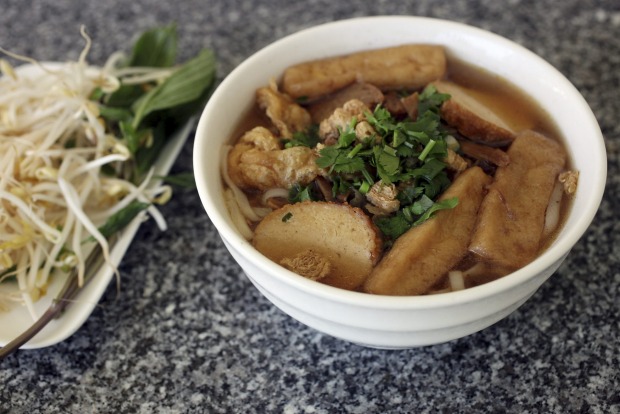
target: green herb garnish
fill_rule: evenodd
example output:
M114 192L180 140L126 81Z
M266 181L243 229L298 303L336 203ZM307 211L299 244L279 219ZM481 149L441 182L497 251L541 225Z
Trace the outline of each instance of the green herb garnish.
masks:
M305 131L298 131L293 133L293 137L290 139L284 139L284 147L289 148L297 146L303 146L311 148L314 148L319 141L318 129L318 125L313 125Z
M379 106L371 113L366 114L367 121L372 125L378 136L370 137L361 143L356 140L355 133L356 119L342 129L337 144L322 148L317 162L318 166L327 170L334 185L334 192L343 194L353 188L364 194L379 180L386 184L395 184L399 190L400 210L388 216L378 218L374 221L387 238L393 240L413 226L417 226L430 218L436 211L454 207L458 203L456 199L445 200L440 202L434 201L451 183L445 169L446 165L443 161L447 155L446 133L440 123L439 108L450 95L438 93L433 86L429 86L420 94L419 115L416 120L407 119L398 122L385 107Z
M112 93L106 94L99 89L94 92L92 96L100 105L100 115L105 121L108 130L119 131L124 143L133 155L133 168L129 174L134 182L140 182L157 158L169 137L204 105L214 86L216 65L213 51L206 49L201 51L193 58L181 64L176 64L177 50L177 34L175 24L145 31L134 44L131 55L125 63L123 67L146 67L157 68L167 71L166 76L158 80L152 80L137 84L121 84L120 88Z
M298 184L294 184L289 191L288 199L290 203L295 203L305 201L315 201L319 199L313 192L310 186L302 186Z
M146 203L134 200L125 207L109 217L105 223L97 229L106 239L124 228L142 211L146 209L150 206L150 203ZM95 241L94 237L90 236L86 241Z

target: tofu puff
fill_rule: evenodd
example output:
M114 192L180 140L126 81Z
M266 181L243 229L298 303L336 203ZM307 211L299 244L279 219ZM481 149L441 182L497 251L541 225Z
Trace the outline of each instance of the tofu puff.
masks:
M515 87L481 69L474 69L458 62L448 62L442 46L405 45L302 63L286 69L279 84L273 81L257 91L257 110L263 111L262 122L243 122L243 131L228 156L228 185L236 185L247 197L245 206L264 213L246 216L250 242L269 259L307 278L336 287L382 295L420 295L449 291L484 283L507 274L533 260L552 239L546 207L562 199L562 210L567 212L570 198L561 194L574 191L579 174L567 172L569 160L553 124L539 107ZM429 190L427 199L410 200ZM425 133L427 141L414 141ZM552 227L561 227L561 217Z

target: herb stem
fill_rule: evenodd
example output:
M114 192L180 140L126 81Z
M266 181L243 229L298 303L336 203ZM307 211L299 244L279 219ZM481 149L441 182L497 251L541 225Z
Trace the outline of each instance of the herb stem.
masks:
M430 139L421 153L418 158L420 159L418 160L424 161L428 155L435 145L436 143L436 141L432 139Z
M374 184L374 180L366 168L364 168L361 170L366 182L370 185Z
M359 189L360 193L365 194L369 191L371 186L369 182L367 181L363 181Z
M349 158L352 158L356 156L361 150L363 148L363 144L359 143L347 154L348 159Z

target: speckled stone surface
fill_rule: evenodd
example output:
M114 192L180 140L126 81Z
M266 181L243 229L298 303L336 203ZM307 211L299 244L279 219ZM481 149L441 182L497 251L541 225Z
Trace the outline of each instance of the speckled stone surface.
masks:
M162 234L151 221L142 226L121 267L123 282L120 298L112 285L83 327L66 341L49 348L22 351L0 362L0 413L455 413L459 412L562 413L620 413L619 339L620 243L620 121L620 3L616 0L402 1L250 0L158 0L44 1L2 0L0 7L0 46L43 60L75 59L82 47L78 26L85 24L94 42L89 60L100 64L109 53L126 46L135 33L157 24L177 21L185 58L208 46L218 53L221 78L256 50L283 36L313 25L347 17L383 14L421 15L451 19L485 28L516 41L542 56L567 76L585 96L599 122L607 143L609 175L606 194L594 223L559 270L524 306L502 321L474 335L445 344L402 351L368 349L326 336L302 325L283 314L258 293L229 256L193 191L180 192L163 210L170 229ZM191 138L173 169L183 172L191 163Z

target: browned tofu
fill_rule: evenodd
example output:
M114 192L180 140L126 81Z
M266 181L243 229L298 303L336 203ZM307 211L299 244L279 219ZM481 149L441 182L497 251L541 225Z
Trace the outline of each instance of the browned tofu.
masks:
M453 209L438 211L435 216L419 226L412 228L396 240L392 248L377 265L364 284L364 290L369 293L385 295L418 295L427 293L441 278L465 256L476 220L478 209L485 193L485 188L492 180L478 167L472 167L462 173L444 193L440 199L457 197L460 203Z
M463 135L471 140L494 145L498 145L510 143L514 138L516 134L512 127L489 107L475 98L464 88L451 82L445 81L439 81L432 83L439 92L450 94L451 98L443 103L441 110L441 116L448 124L454 127Z
M481 206L479 219L469 249L483 259L506 268L514 270L527 264L535 258L539 250L544 227L545 213L556 181L566 162L566 154L559 143L533 131L527 131L520 133L507 151L511 161L508 165L497 169L494 181Z
M330 94L355 82L363 82L373 84L383 91L404 89L413 90L421 88L429 83L442 77L446 70L446 58L442 46L417 44L399 46L354 53L349 55L329 58L302 63L288 68L284 73L282 85L283 91L295 99L302 98L313 100Z
M332 286L352 290L357 289L367 277L380 257L382 250L382 241L378 230L367 215L360 209L349 205L326 202L305 202L285 206L272 212L261 221L255 230L253 241L255 248L272 260L299 274Z

